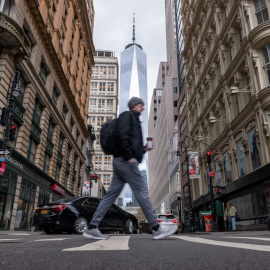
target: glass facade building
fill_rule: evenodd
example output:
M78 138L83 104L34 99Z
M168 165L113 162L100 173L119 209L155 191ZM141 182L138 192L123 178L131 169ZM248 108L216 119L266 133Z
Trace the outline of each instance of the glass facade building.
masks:
M125 47L125 51L121 52L120 69L120 82L119 105L119 114L129 109L128 108L127 105L130 98L134 96L141 98L144 102L145 110L142 115L142 126L144 138L147 136L148 130L148 123L147 125L148 117L148 108L147 85L147 57L141 46L135 43L131 43Z

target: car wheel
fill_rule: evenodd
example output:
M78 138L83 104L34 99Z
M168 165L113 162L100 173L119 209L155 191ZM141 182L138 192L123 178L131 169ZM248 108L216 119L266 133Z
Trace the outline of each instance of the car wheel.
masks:
M82 217L79 217L75 220L73 228L74 232L74 233L79 234L85 233L84 232L87 227L88 222L86 218Z
M130 219L128 220L127 220L125 224L125 228L123 229L125 229L125 233L128 234L132 234L134 229L133 223Z
M45 229L43 229L46 234L54 234L55 233L55 229L43 228Z

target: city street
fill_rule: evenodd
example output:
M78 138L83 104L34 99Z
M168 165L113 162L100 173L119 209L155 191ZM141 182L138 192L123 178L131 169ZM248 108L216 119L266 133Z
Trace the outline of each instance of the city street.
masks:
M186 233L170 237L163 240L155 241L150 234L135 235L115 234L110 235L109 240L92 240L86 239L79 235L63 234L47 235L43 233L1 231L0 236L1 251L0 256L0 269L26 270L57 269L172 269L256 269L264 270L269 269L270 257L270 234L268 231L256 232L214 233L198 233L192 234Z

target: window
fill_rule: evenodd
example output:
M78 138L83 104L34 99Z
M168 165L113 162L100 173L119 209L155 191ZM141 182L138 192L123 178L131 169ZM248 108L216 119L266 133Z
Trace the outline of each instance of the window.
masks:
M157 112L157 108L154 108L154 112Z
M101 154L97 154L96 156L95 154L95 165L101 165L102 163L102 155Z
M98 108L100 108L104 109L105 107L105 99L99 99L98 106Z
M99 83L99 91L105 91L106 87L106 83Z
M90 102L90 108L96 108L96 99L92 99L91 97Z
M112 157L108 155L105 155L104 160L104 164L109 165L111 165Z
M71 117L70 122L70 132L72 133L74 125L75 124L73 119Z
M246 162L245 154L244 149L242 145L242 138L240 139L236 142L238 157L239 170L240 172L240 177L245 175L247 173Z
M107 86L108 87L107 90L109 93L110 91L112 95L114 91L114 83L108 83Z
M96 136L96 142L95 140L96 144L96 145L100 145L100 135L98 133Z
M270 44L267 45L262 48L264 61L264 67L266 74L269 86L270 84Z
M9 15L10 9L10 0L1 0L0 3L0 12L2 12L7 15Z
M177 87L173 87L173 93L177 93Z
M49 120L48 133L48 140L49 138L51 142L52 141L53 133L54 126L53 123L52 119Z
M41 118L42 109L41 105L39 101L36 101L34 113L33 117L33 121L39 126L40 126L40 122Z
M95 78L97 78L98 74L98 71L99 67L98 66L94 66L92 69L92 76Z
M101 77L106 77L107 73L107 67L105 66L100 66L100 74L99 72L100 76Z
M268 12L266 5L266 1L264 0L254 0L255 12L257 18L258 24L260 24L264 22L269 21L269 17Z
M255 127L249 131L248 134L248 138L250 153L252 164L252 166L253 170L254 170L261 166L260 156L259 154L259 150L258 141L255 132Z
M113 99L108 99L107 102L107 108L109 109L113 109Z
M89 119L89 124L93 126L95 125L95 116L90 116Z
M174 107L177 107L177 101L174 101Z
M62 116L65 121L66 117L68 110L67 106L64 104L63 105L62 112Z
M26 85L26 82L22 76L21 74L20 77L19 81L20 87L20 92L18 96L16 98L22 105L23 101Z
M157 100L154 100L155 105L157 102Z
M44 172L48 174L49 174L50 158L51 160L51 158L48 153L45 154L44 167Z
M58 99L59 95L56 85L55 87L54 85L52 98L55 104L57 104Z
M97 126L101 126L104 122L104 116L98 116L97 119Z
M108 69L108 75L113 76L115 75L115 67L111 66L109 66Z
M60 134L59 141L59 145L58 152L61 153L62 153L63 146L64 138L62 134Z
M42 61L41 63L40 66L40 71L39 76L44 84L46 83L46 78L47 80L48 73L46 69L45 65Z
M30 161L34 163L35 162L35 158L37 146L37 144L34 140L33 138L30 138L29 146L28 151L28 158Z

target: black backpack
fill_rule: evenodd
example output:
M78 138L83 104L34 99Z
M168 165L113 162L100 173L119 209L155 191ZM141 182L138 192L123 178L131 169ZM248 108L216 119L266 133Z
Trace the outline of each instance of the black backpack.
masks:
M110 120L103 124L100 133L100 142L104 153L108 155L112 155L114 154L117 140L117 118Z

